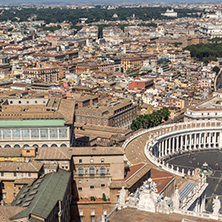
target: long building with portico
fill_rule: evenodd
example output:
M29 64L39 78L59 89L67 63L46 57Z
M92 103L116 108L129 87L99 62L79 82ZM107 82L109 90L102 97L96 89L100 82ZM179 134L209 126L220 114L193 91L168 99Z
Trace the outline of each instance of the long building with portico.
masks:
M65 147L69 147L74 145L74 119L75 101L57 98L2 98L0 106L0 147Z

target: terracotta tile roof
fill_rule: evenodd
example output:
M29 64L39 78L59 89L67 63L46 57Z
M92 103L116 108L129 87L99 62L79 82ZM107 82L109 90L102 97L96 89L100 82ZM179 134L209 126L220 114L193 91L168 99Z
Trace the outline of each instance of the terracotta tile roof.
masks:
M133 222L137 221L148 222L180 222L184 220L182 219L187 219L191 221L200 222L212 222L216 220L214 220L206 219L188 216L177 214L173 213L173 214L151 213L151 212L142 211L135 209L131 208L126 208L113 214L113 216L108 220L111 222Z
M14 184L23 184L27 185L28 184L32 184L34 182L35 178L19 178L21 179L16 179L14 182Z
M115 180L115 179L112 181L126 181L128 180L134 175L143 167L147 164L144 163L140 163L129 167L129 170L128 170L126 175L124 179L119 180Z
M43 164L40 163L35 161L30 161L32 162L0 162L0 172L39 172L43 165Z
M124 155L124 149L121 147L75 147L73 148L69 148L69 153L74 156L88 156L95 155L93 156L102 155Z
M19 213L21 211L25 209L21 207L11 206L0 206L0 221L3 222L9 222L11 221L7 218L9 218L15 214Z
M89 199L85 198L81 199L80 198L78 202L87 202L91 203L96 202L101 202L104 201L100 198L97 198L94 200L93 201Z
M69 154L67 150L68 149L53 147L42 147L44 148L40 147L42 148L38 148L38 153L35 159L38 160L70 160L71 158L70 152Z
M128 172L127 173L125 178L123 179L126 181L136 173L143 167L144 167L145 163L139 163L141 164L134 165L130 167Z
M65 123L69 124L72 124L74 122L74 118L75 104L75 100L71 99L62 99L59 106L58 112L62 114L65 118L67 122Z
M132 170L132 172L128 175L132 174L125 180L125 179L123 180L113 181L110 186L110 188L121 188L123 186L128 189L130 188L145 175L149 172L150 168L147 164L143 163L142 163L138 165L133 167Z
M155 183L156 183L158 192L161 192L167 185L173 178L174 180L174 177L170 174L166 172L155 170L157 169L151 169L150 172L150 176Z
M110 186L112 188L120 188L123 186L127 188L129 188L131 187L145 175L150 171L150 176L157 185L157 189L159 193L160 192L166 187L168 183L174 179L174 178L171 174L161 171L155 170L157 169L150 169L149 165L145 163L140 163L130 167L125 178L121 180L112 180L112 182Z
M20 157L22 153L22 148L0 148L0 157Z

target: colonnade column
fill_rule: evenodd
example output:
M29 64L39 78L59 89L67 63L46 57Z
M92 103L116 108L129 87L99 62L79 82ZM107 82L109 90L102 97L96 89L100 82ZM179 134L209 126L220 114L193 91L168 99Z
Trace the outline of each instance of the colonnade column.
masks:
M192 138L192 134L189 134L189 146L188 150L191 150Z
M180 146L182 149L183 145L183 136L182 134L180 139L181 141L181 146Z
M206 145L206 139L205 135L206 133L204 131L203 136L203 146L205 149Z
M185 151L187 148L187 135L185 133Z
M178 153L179 147L179 136L177 136L176 139L176 150Z
M194 149L196 149L197 139L197 135L198 134L194 133Z
M167 139L165 139L164 142L164 157L167 153Z
M220 139L221 135L220 136L221 132L218 132L219 134L218 138L218 142L216 143L218 143L220 148L222 147L222 140Z
M214 142L212 142L214 147L216 147L216 140L217 132L214 132L213 141Z
M175 143L176 137L173 137L172 140L173 140L172 143L172 153L175 153Z
M169 147L168 154L171 154L171 138L168 139L169 143Z

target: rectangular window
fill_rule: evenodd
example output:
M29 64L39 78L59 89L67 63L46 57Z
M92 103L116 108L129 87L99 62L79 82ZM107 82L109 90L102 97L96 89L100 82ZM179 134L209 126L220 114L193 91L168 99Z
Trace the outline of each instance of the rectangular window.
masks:
M22 129L22 138L29 138L30 136L30 130L28 129Z
M31 137L34 138L38 138L39 136L39 129L31 129Z
M81 192L82 188L83 187L78 187L78 191L79 189Z
M50 129L50 137L53 138L57 138L58 137L58 133L57 129L52 129L54 128Z
M1 172L1 176L3 177L4 176L4 172Z
M2 181L1 186L2 187L0 188L5 189L5 185Z
M94 186L90 186L90 189L94 189Z
M101 187L105 187L105 184L101 184Z
M82 159L79 159L79 163L81 164L82 163Z
M14 171L14 177L18 176L17 175L16 171L15 173Z
M40 134L41 138L48 138L48 129L40 129Z
M12 129L12 137L15 138L20 138L20 129Z
M28 176L29 177L31 177L31 173L29 171Z
M91 217L91 222L95 222L95 217Z
M62 138L66 138L67 136L67 129L65 128L60 128L59 131L59 137Z
M5 199L6 197L6 193L2 193L2 198Z
M9 129L5 129L1 130L3 131L3 138L11 138L11 130Z

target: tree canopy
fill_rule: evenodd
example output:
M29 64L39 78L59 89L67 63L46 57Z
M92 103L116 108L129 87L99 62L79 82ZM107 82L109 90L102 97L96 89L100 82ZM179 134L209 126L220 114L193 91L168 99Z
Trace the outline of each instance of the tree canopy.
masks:
M140 115L135 119L132 121L131 128L134 132L135 131L142 128L146 129L160 125L163 121L167 121L169 119L170 113L170 112L167 107L165 107L161 109L153 112L153 113L150 114Z
M191 45L185 48L185 50L189 50L191 52L191 56L194 57L198 58L201 61L213 61L211 60L217 61L217 57L222 57L222 43L209 43L207 44L201 44Z
M35 14L37 20L43 20L47 23L53 23L67 21L73 24L80 22L79 18L88 18L86 22L89 23L93 22L97 22L101 20L115 21L117 19L112 17L116 13L118 16L118 20L126 20L134 14L136 18L141 20L146 21L153 19L164 19L168 18L162 15L167 9L167 7L139 7L131 8L119 7L115 9L108 10L100 6L96 6L95 8L87 9L88 8L83 9L77 8L78 9L60 8L32 8L34 7L18 9L13 7L8 10L0 10L1 14L0 15L0 21L5 21L10 20L15 21L19 20L20 21L26 21ZM193 9L175 9L178 13L178 17L198 17L197 13L195 13L200 11ZM154 26L156 25L151 23L149 26Z
M217 66L214 66L213 71L217 73L215 74L218 74L220 70L221 69Z

